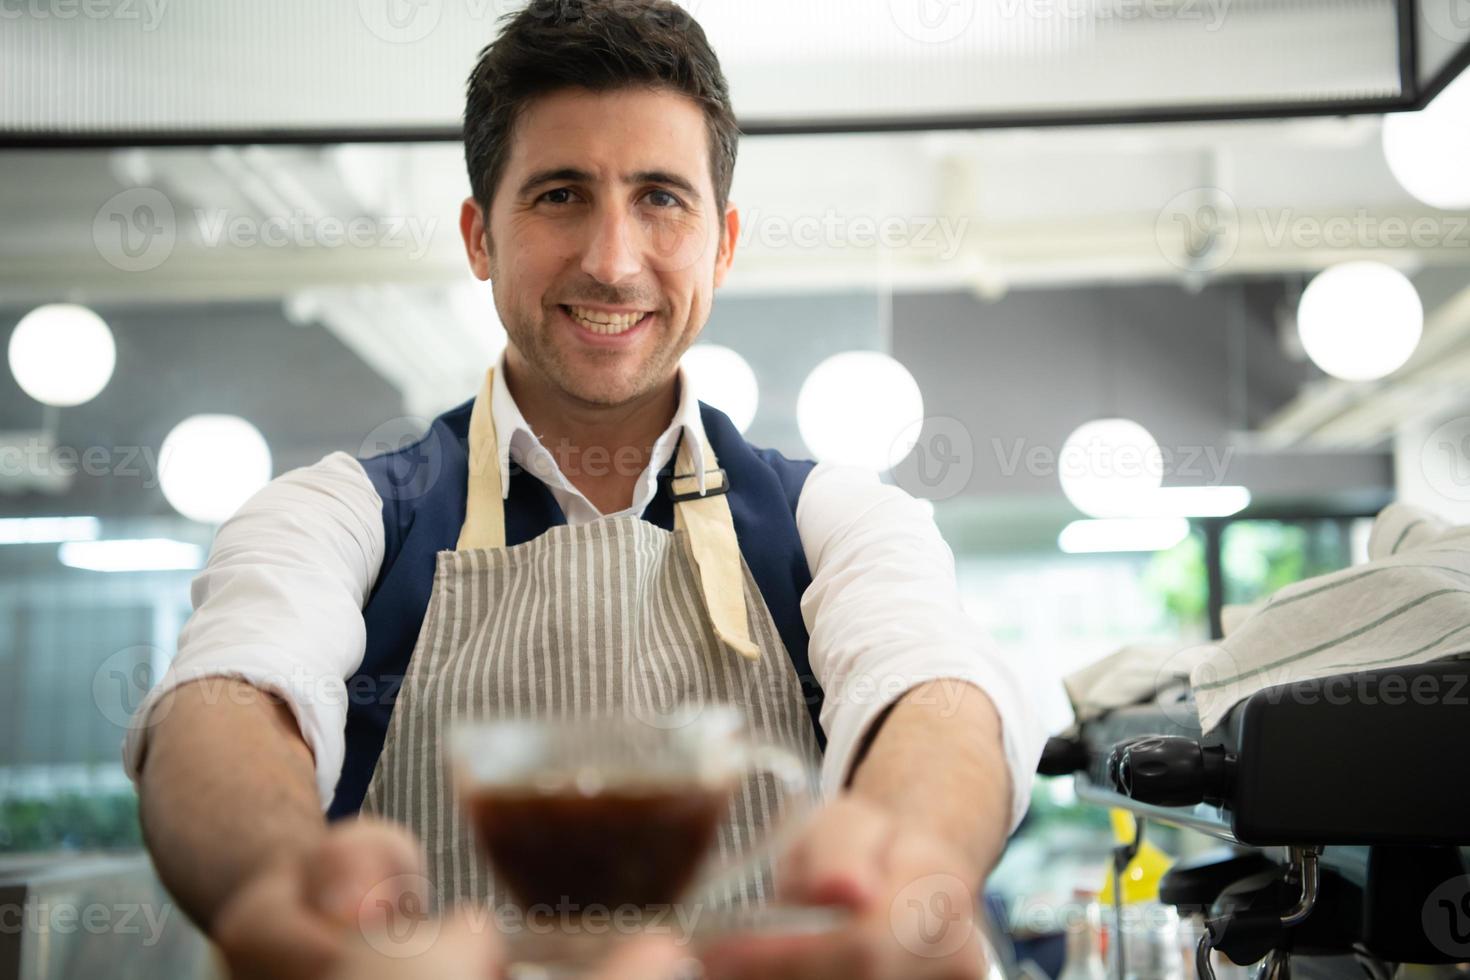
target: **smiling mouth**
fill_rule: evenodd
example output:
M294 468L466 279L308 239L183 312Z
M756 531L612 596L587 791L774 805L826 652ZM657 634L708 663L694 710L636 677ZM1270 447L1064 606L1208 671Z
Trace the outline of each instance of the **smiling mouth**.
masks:
M628 332L639 325L652 314L648 311L636 311L615 313L568 305L561 305L561 309L576 323L591 332L606 336L614 336Z

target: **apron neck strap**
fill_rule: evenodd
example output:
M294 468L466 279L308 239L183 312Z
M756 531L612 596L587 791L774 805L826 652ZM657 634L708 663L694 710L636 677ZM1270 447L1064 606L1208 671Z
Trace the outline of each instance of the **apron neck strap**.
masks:
M701 430L701 458L696 465L689 440L680 437L672 481L675 531L686 531L705 601L716 635L746 659L758 659L759 649L750 638L741 555L727 496L729 481ZM499 445L492 412L494 368L489 370L473 405L469 429L468 479L465 517L456 550L505 548L504 488L502 482ZM704 472L705 492L699 492L699 475Z

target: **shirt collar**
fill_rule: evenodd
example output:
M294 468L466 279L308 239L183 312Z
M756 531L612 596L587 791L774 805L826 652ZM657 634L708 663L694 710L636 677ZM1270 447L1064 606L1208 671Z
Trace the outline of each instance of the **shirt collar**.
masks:
M491 412L497 437L503 497L508 497L510 488L510 464L512 459L543 482L575 489L557 467L553 457L533 431L511 395L505 382L505 354L503 350L496 362L491 391ZM656 475L671 460L681 434L688 442L695 463L698 487L702 494L706 488L706 475L703 468L705 441L698 399L688 372L681 364L677 370L679 398L670 426L654 442L650 468Z

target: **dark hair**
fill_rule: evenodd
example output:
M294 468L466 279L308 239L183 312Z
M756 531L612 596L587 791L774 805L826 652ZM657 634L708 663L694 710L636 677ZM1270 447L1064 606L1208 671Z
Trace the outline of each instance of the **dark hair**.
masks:
M704 111L708 133L711 176L720 212L728 201L740 135L721 67L701 27L688 12L669 0L534 0L525 8L507 17L500 35L482 50L468 81L463 131L467 169L474 198L487 211L505 167L513 130L526 106L537 97L573 86L600 92L639 86L673 89L692 98Z

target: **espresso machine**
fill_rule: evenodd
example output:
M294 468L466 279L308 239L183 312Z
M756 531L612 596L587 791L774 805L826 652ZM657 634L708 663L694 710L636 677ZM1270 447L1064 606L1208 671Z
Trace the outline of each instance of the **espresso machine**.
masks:
M1464 846L1470 843L1470 660L1457 660L1359 671L1268 687L1243 700L1213 731L1201 732L1187 683L1181 681L1141 703L1114 709L1049 741L1039 770L1044 775L1074 774L1080 800L1128 810L1138 823L1135 848L1150 820L1191 828L1221 840L1220 853L1174 865L1161 883L1160 900L1203 925L1195 962L1198 976L1212 979L1211 952L1219 950L1235 965L1259 964L1257 977L1322 976L1389 978L1411 963L1419 976L1460 975L1450 964L1470 963L1470 882ZM1122 847L1116 858L1120 869L1131 855Z

